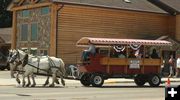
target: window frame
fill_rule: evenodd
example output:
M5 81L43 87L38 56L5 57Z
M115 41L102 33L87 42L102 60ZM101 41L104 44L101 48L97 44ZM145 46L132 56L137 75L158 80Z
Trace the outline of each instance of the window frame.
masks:
M27 23L22 23L20 26L20 39L19 40L23 42L27 42L28 41L29 31L29 24ZM22 29L23 25L27 25L27 30L26 39L24 41L22 38Z
M36 22L32 22L30 28L31 28L30 39L31 42L37 42L38 40L39 35L38 34L39 30L38 27L38 23ZM32 40L32 31L33 33L32 29L32 25L35 24L37 25L37 32L36 36L37 36L36 40Z
M26 10L22 10L21 13L22 18L26 18L30 17L30 10L24 9ZM28 15L24 14L27 10L28 11Z
M41 15L49 15L51 11L51 10L49 6L46 6L41 8ZM48 8L48 13L46 12L46 13L43 13L43 10L45 10L45 8ZM47 9L46 10L47 10Z

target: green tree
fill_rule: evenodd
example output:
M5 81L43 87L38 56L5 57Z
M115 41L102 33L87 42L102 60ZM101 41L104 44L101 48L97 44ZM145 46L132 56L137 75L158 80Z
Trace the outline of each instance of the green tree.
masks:
M11 0L0 0L0 28L11 27L12 25L12 12L8 11L7 10L8 5L13 1Z

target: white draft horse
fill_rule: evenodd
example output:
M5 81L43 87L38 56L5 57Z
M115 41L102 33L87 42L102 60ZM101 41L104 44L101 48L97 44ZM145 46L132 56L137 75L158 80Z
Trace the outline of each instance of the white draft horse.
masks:
M24 71L26 71L23 74L23 81L22 86L25 86L25 77L27 77L31 75L34 76L33 74L38 74L47 75L48 77L44 85L45 87L49 82L49 76L48 74L52 75L52 83L48 86L52 87L54 86L54 82L57 82L57 77L58 75L61 79L61 82L64 87L65 85L65 81L63 80L63 76L65 76L65 69L64 62L59 58L43 56L38 58L31 55L29 55L24 52L20 50L16 50L18 51L12 53L14 54L10 57L9 62L19 61L22 62L22 66ZM33 85L35 85L36 84L34 78L35 77L32 77L33 81Z
M12 55L16 52L15 48L14 50L11 49L10 51L9 49L8 62L10 65L10 72L11 78L16 78L17 83L20 84L19 74L22 74L23 70L23 67L21 66L22 62L14 60L14 62L11 57L12 57ZM28 84L30 84L30 80L28 76L27 79L28 77ZM15 59L14 57L13 59ZM15 75L16 73L16 77Z

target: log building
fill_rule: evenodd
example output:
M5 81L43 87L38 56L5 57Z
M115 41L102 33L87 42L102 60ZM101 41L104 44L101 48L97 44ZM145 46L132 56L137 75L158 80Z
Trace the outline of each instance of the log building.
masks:
M162 3L161 2L159 7L157 2L149 2L155 0L13 0L13 2L9 5L8 9L13 12L13 22L12 43L11 48L27 49L32 54L42 55L40 54L54 56L62 58L66 64L74 64L79 60L82 48L76 48L76 42L82 37L96 37L119 38L151 38L158 37L163 35L167 35L175 38L180 41L180 17L179 13L172 14L166 10L161 7ZM165 1L163 0L157 0L160 1ZM172 0L175 1L179 0Z

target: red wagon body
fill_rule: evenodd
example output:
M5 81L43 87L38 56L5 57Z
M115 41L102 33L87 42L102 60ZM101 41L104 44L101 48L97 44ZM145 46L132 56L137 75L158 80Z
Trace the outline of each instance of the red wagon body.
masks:
M171 43L167 41L153 40L149 40L129 39L119 39L99 38L86 38L86 37L81 39L77 42L77 46L87 46L91 44L95 45L96 49L96 54L92 55L93 54L90 54L87 61L82 61L82 63L79 67L80 72L84 74L80 77L80 79L81 83L85 86L87 86L91 85L97 87L102 86L104 82L105 79L112 78L134 78L135 83L139 86L143 86L146 82L149 82L150 86L157 86L161 83L161 79L159 74L161 69L161 65L163 64L163 60L161 56L161 47L167 46L171 46ZM158 49L159 56L158 58L154 58L148 57L148 58L145 56L148 50L153 48L154 50L154 48ZM111 54L114 49L115 49L116 53L118 53L116 49L114 47L120 45L124 48L119 48L119 51L124 53L126 56L123 58L118 57L113 57ZM130 55L130 51L134 51L133 50L137 52L138 50L138 54L142 54L141 58L136 57L130 58L132 57L127 57ZM132 45L134 45L137 47L132 47Z

